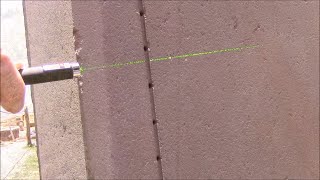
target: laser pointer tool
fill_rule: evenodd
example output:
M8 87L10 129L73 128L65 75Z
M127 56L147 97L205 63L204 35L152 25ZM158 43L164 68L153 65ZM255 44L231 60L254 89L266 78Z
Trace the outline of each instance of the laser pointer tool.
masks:
M25 84L28 85L42 83L56 81L62 80L71 79L78 77L80 77L81 73L80 72L80 67L78 63L77 62L73 62L71 63L64 63L48 65L34 67L26 68L19 70L20 73L23 79Z

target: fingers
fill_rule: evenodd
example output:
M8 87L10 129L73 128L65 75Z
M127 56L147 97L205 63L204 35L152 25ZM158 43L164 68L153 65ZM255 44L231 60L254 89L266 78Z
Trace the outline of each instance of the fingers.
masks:
M0 73L1 79L0 88L1 92L0 97L0 102L3 108L10 112L14 113L18 112L23 108L25 91L25 86L21 76L16 67L9 58L9 57L3 54L1 54ZM18 69L19 68L23 67L20 65L18 65Z
M2 54L2 51L1 54L1 65L0 66L3 65L13 64L10 59L7 55ZM16 63L15 66L17 70L18 70L22 69L24 65L22 64L24 63Z
M11 63L11 62L8 56L7 56L3 54L2 53L1 51L1 61L0 66L4 66Z

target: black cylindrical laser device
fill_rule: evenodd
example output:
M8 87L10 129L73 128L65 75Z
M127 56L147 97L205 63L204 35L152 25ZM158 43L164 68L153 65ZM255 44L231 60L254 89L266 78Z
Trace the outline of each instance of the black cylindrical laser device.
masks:
M78 63L76 62L72 62L74 63L63 63L59 64L47 65L22 69L20 71L22 77L26 85L42 83L56 81L68 79L71 79L75 77L79 77L80 75L80 67Z

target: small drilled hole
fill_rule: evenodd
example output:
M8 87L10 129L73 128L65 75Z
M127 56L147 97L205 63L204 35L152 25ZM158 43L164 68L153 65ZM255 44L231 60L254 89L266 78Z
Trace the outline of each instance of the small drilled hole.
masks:
M146 46L144 46L144 51L148 51L148 47Z
M140 16L144 16L144 12L142 11L139 12Z
M153 88L153 83L149 83L149 88Z
M79 30L75 28L73 28L73 35L76 36L76 34L77 34Z
M156 157L157 161L160 161L161 157L160 159L160 156L158 156Z
M153 121L154 126L157 122L156 120L153 120Z

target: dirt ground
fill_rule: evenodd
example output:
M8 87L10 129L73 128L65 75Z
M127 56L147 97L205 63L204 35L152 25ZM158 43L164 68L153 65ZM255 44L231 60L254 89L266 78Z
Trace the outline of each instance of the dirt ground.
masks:
M35 148L31 148L27 146L27 142L24 136L17 138L15 142L11 141L7 142L1 142L0 150L1 152L1 179L7 179L11 177L18 172L19 172L19 168L23 167L24 163L29 156L36 154L36 152ZM20 135L24 135L26 131L20 131ZM32 139L33 144L35 144L35 139Z

